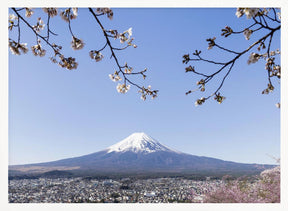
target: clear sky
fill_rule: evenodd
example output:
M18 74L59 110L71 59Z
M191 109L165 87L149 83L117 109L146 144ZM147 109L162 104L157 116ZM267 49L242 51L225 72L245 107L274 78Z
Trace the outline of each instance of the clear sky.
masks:
M9 164L21 164L42 162L83 155L104 149L135 132L145 132L163 144L183 152L196 155L213 157L232 161L250 163L276 163L269 155L280 158L280 110L274 106L280 99L280 86L275 82L276 91L268 95L261 95L262 90L267 87L267 76L263 62L247 66L248 54L236 63L221 92L227 99L220 105L213 100L207 102L201 106L195 107L194 103L201 93L197 93L186 96L185 92L196 87L197 76L185 72L186 65L182 64L182 56L187 53L191 54L195 49L202 50L205 55L225 60L225 55L217 53L214 49L207 51L206 39L214 36L222 43L234 49L242 49L253 41L253 34L250 41L246 41L243 35L224 39L220 36L222 28L227 25L236 30L249 23L245 17L238 19L235 15L236 9L145 9L113 9L115 18L111 21L105 17L101 17L103 25L108 29L116 29L120 32L132 27L138 49L130 48L117 53L120 63L126 62L136 70L148 69L146 80L135 80L139 83L159 90L159 98L142 101L137 89L133 87L124 95L116 92L116 84L110 80L108 75L114 72L116 67L108 51L104 51L104 59L97 63L90 59L88 52L93 49L101 48L105 42L98 25L86 9L80 9L78 18L72 21L72 28L75 35L86 43L84 49L75 52L70 48L71 36L68 31L68 25L58 17L51 19L52 30L59 34L55 39L63 45L65 56L75 56L79 63L78 69L71 71L60 68L49 60L50 52L43 58L34 57L30 50L27 55L16 56L9 53ZM27 42L29 46L35 45L35 36L26 30L23 25L21 29L21 42ZM274 38L273 50L280 47L279 32ZM192 64L199 70L207 68L199 63ZM42 10L35 12L34 17L38 18ZM15 31L10 35L15 38Z

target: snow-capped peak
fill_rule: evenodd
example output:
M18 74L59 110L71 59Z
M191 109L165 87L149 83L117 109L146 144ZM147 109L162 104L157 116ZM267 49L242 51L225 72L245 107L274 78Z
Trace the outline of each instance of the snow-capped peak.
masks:
M123 140L111 146L107 149L107 153L114 152L122 152L131 151L136 153L140 152L145 153L150 153L158 151L174 151L161 144L157 141L143 132L139 133L134 133L129 136Z

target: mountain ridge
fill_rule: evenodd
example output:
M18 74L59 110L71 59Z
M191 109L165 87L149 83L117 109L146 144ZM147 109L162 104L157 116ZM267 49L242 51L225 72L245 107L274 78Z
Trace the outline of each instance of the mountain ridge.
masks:
M202 171L203 172L251 172L260 172L258 164L250 164L240 163L202 156L198 156L185 153L171 149L149 136L143 132L140 133L134 133L121 141L103 150L90 154L77 157L63 159L49 162L32 164L9 166L10 173L35 173L59 170L73 171L76 174L80 172L93 173L103 173L107 174L112 173L135 173L144 172L142 173L172 172L176 173L185 172L193 173ZM264 168L274 167L272 165L263 165Z

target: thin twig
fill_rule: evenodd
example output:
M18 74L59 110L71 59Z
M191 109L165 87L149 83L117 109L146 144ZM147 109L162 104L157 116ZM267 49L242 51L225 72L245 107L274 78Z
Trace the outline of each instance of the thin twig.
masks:
M109 36L106 31L104 27L98 18L98 17L95 13L92 8L89 8L90 13L91 13L102 30L105 38L106 38L106 43L109 47L111 52L111 58L113 58L115 60L116 64L118 67L119 72L121 72L124 78L124 82L126 85L126 81L130 83L132 85L136 86L138 88L143 90L143 87L140 87L138 84L134 83L126 77L126 73L122 70L121 65L119 63L117 56L115 54L114 50L115 50L110 41Z

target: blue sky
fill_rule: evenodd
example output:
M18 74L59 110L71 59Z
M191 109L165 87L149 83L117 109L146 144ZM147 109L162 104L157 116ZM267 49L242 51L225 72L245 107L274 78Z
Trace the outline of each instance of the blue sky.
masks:
M144 132L166 145L183 152L245 163L276 163L269 155L280 158L280 110L275 107L280 98L280 86L275 82L276 90L267 96L260 93L268 85L263 62L247 66L248 54L238 61L220 92L228 98L219 106L215 101L208 101L202 106L195 107L194 103L201 93L197 93L186 96L185 92L194 87L200 78L184 72L187 65L182 64L182 56L187 53L192 53L195 49L202 50L207 56L218 54L215 49L208 51L206 39L215 36L222 43L235 49L241 49L249 43L242 35L225 39L219 35L226 24L236 30L244 27L248 22L245 16L238 20L235 14L236 9L193 9L114 9L114 19L101 18L106 29L116 29L121 32L133 27L134 43L138 45L137 49L130 48L117 54L121 64L126 62L136 70L148 69L146 80L135 80L141 84L160 90L159 97L153 100L142 101L137 89L133 87L125 95L117 93L116 84L109 79L108 74L113 73L116 67L108 51L103 51L105 58L100 62L96 63L90 59L88 52L92 49L102 48L105 40L98 26L86 9L80 9L78 18L72 21L72 28L75 35L85 41L86 45L81 51L74 51L70 48L71 36L68 32L68 25L58 17L51 19L54 31L60 35L56 38L63 46L65 56L75 56L79 63L78 70L67 71L49 61L49 51L44 59L35 57L30 53L20 56L15 56L9 53L9 164L18 164L42 162L83 155L101 150L123 139L134 132ZM21 42L26 42L30 45L35 45L35 36L21 28ZM279 48L280 37L278 33L274 38L273 48ZM211 68L197 63L192 65L200 69ZM227 59L224 54L219 54L214 58ZM252 35L250 43L254 42ZM36 10L35 17L39 15Z

